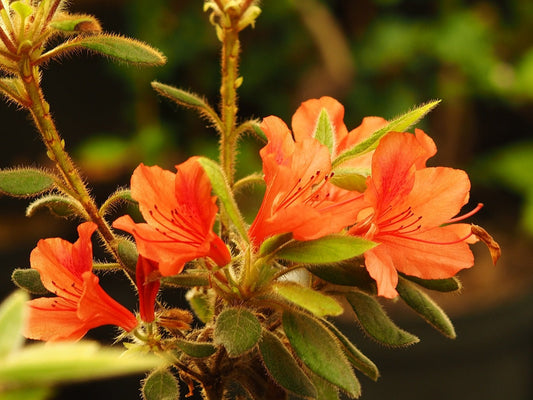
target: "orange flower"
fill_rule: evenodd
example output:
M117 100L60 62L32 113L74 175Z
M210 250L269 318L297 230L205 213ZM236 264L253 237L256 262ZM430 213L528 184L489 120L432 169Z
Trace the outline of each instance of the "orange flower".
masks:
M345 227L354 223L358 210L357 206L362 200L362 194L341 189L333 185L328 181L331 176L331 160L328 148L315 139L309 136L294 140L290 131L284 122L275 116L266 117L261 126L268 138L268 143L260 152L263 162L264 179L267 185L265 194L259 211L249 230L249 235L253 244L258 246L268 237L283 233L292 233L295 240L312 240L330 234L339 232Z
M458 224L454 223L474 214L481 206L465 216L453 218L469 200L470 180L464 171L441 167L425 168L426 160L435 154L436 148L432 140L422 130L416 130L416 134L392 132L383 138L375 151L372 162L372 176L368 178L365 200L368 205L359 215L357 224L349 230L351 234L362 236L380 244L365 253L365 263L370 275L376 280L379 295L391 298L397 296L396 286L398 279L397 271L424 279L439 279L453 277L459 270L473 266L473 255L469 247L476 239L469 224Z
M359 143L366 139L374 132L386 126L388 121L380 117L365 117L360 126L348 132L343 120L345 111L343 106L336 100L327 96L316 99L311 99L302 103L295 113L292 119L292 125L295 141L300 141L307 137L315 137L317 125L321 113L324 109L328 116L334 131L334 142L331 151L331 158L332 160L344 152L352 148ZM370 168L372 152L367 153L342 164L343 167L348 167Z
M31 267L39 271L44 286L57 296L37 298L28 302L29 315L24 334L27 338L50 341L67 340L77 340L83 337L89 329L108 324L122 327L125 331L130 331L137 326L137 320L133 314L109 296L101 287L97 276L92 273L92 249L91 236L97 228L93 222L85 222L78 227L79 238L74 244L59 238L53 238L40 240L30 256Z
M157 263L151 260L147 259L141 255L139 255L136 268L136 282L139 298L139 311L141 319L146 322L151 322L155 319L154 310L155 302L160 286L160 280L153 274L158 275L158 267Z
M224 242L212 231L218 209L216 203L216 197L211 196L211 183L195 157L175 167L178 173L172 173L157 166L149 167L142 164L134 171L131 180L131 189L132 197L139 202L139 206L146 223L135 223L129 215L122 216L113 223L114 227L131 233L135 238L139 252L142 256L159 264L159 271L164 277L181 273L186 262L202 257L209 257L221 267L230 262L231 256Z

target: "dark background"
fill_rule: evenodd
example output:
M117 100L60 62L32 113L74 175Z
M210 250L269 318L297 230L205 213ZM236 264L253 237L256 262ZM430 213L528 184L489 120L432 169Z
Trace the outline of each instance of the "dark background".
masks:
M391 118L426 100L441 98L443 103L419 125L435 139L440 153L430 162L467 170L472 178L471 208L480 201L486 205L472 220L488 229L504 248L499 265L492 266L484 246L474 245L477 257L476 267L461 274L465 293L435 297L456 324L458 339L452 341L438 335L397 304L386 304L399 325L420 336L422 342L408 349L387 349L374 344L354 326L346 325L346 331L380 368L382 375L377 384L361 376L364 399L533 399L533 302L532 297L533 187L533 5L529 0L487 1L362 0L358 1L266 0L255 28L243 31L241 73L245 80L239 93L241 119L276 114L288 122L301 101L324 95L334 96L346 106L346 127L353 130L367 114ZM216 157L216 137L198 116L157 97L148 84L154 79L204 95L212 105L218 105L219 45L199 0L134 0L128 1L72 0L71 10L97 15L105 30L135 37L160 49L168 56L167 66L143 69L118 65L102 57L79 54L45 66L43 85L58 127L100 204L118 186L127 186L132 169L141 161L170 168L195 153ZM52 217L43 212L29 219L23 213L29 201L0 197L0 299L15 289L9 278L13 267L28 267L29 253L40 238L59 236L74 240L76 223ZM48 166L38 135L25 113L6 103L0 106L1 134L0 169L16 165ZM117 398L138 398L138 377L70 386L61 390L59 399L107 397L111 389ZM260 145L251 139L242 143L239 174L261 169L257 152ZM102 277L113 296L133 310L137 304L126 283L112 277ZM109 341L114 330L104 327L91 332L90 337Z

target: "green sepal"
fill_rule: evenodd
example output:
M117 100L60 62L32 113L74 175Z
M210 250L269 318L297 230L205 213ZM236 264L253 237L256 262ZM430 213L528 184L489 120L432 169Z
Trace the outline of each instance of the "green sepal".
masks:
M146 44L137 40L117 35L105 34L99 34L95 35L79 37L71 42L66 44L65 47L82 47L124 62L135 65L158 66L165 64L166 58L162 53Z
M361 392L360 385L348 361L339 345L338 339L327 330L322 323L309 315L294 311L284 310L282 317L283 328L292 348L305 365L312 371L329 382L338 387L353 397L358 397Z
M331 121L327 111L324 107L320 113L318 118L316 127L314 132L313 137L328 148L331 155L336 147L336 140L334 128Z
M413 276L407 275L400 273L404 278L417 284L427 289L440 292L454 292L462 290L462 285L459 279L455 277L444 279L424 279Z
M167 369L157 369L151 372L142 382L141 392L143 400L178 400L180 396L180 392L179 383L175 376Z
M337 235L329 235L315 240L305 241L293 241L282 247L275 255L279 258L294 262L313 264L325 264L334 263L357 257L376 246L376 243L355 236Z
M212 344L207 342L200 342L190 341L182 339L176 339L174 342L177 348L187 355L194 358L205 358L210 356L214 354L217 348Z
M16 268L12 273L11 278L14 284L20 288L31 294L38 295L46 295L50 293L44 286L41 280L39 271L35 269L31 268Z
M54 187L55 179L53 175L38 169L30 168L19 168L15 169L10 169L0 170L0 193L15 197L31 197L36 196L46 191L50 190Z
M422 105L396 118L390 122L384 127L374 132L367 139L341 154L333 161L332 166L334 169L346 161L373 150L377 147L381 138L390 132L395 131L403 132L416 123L440 103L440 100L435 100Z
M336 186L348 190L355 191L363 193L366 189L366 180L370 173L370 169L354 168L338 168L333 171L334 175L330 179L329 181Z
M452 339L456 338L456 333L452 323L449 318L441 308L425 293L414 284L399 275L398 284L396 288L400 297L404 300L406 304L416 312L433 327L447 337Z
M356 347L336 326L327 320L323 320L324 325L338 338L341 343L344 353L351 364L360 371L376 382L380 375L377 366Z
M283 245L293 238L291 233L287 233L285 234L281 234L272 236L264 240L260 247L259 252L259 256L263 256L274 253Z
M386 345L396 347L401 347L411 345L420 341L417 337L401 329L392 321L376 298L362 292L357 291L353 291L345 294L347 300L353 309L361 326L368 335L378 341Z
M269 331L263 330L261 341L259 343L259 351L262 359L267 371L275 382L288 391L305 398L309 398L313 399L317 398L317 392L312 382L302 370L292 355L277 336Z
M219 314L216 320L214 331L214 343L223 345L228 353L229 357L237 357L249 351L257 344L261 336L261 326L259 321L255 315L246 309L242 308L227 308Z
M102 29L100 24L96 18L90 15L72 14L62 14L59 19L54 19L50 26L55 29L67 33L77 33L81 32L88 33L99 33Z
M213 291L210 289L199 289L195 288L189 290L186 295L186 299L191 307L192 310L198 318L201 321L205 324L211 321L214 315L215 300Z
M355 286L367 292L375 294L377 291L375 280L370 277L366 268L356 259L334 264L316 265L312 265L306 266L306 269L314 275L326 281L337 285L348 286Z
M26 216L29 217L33 216L39 209L46 209L54 216L65 218L76 215L86 219L86 212L78 201L72 197L64 195L59 195L52 194L48 195L45 195L31 202L26 209Z
M204 273L192 273L184 272L175 276L165 277L161 278L161 284L163 285L175 287L192 287L209 286L210 282L208 274Z
M242 239L249 241L246 229L243 220L224 173L221 168L220 165L209 159L204 157L198 157L198 161L201 165L209 178L214 192L222 204L227 214L236 228Z
M309 311L318 317L329 316L337 316L343 313L343 308L335 299L331 297L316 291L308 287L303 286L293 282L277 282L272 285L273 291L285 299Z
M76 381L84 381L141 372L162 366L165 362L162 358L149 354L126 354L120 349L101 346L95 342L82 341L74 343L65 342L32 344L21 349L0 364L0 387L7 385L14 387L45 386Z
M30 299L27 293L23 291L15 291L0 304L0 360L7 359L10 355L19 350L24 342L24 338L22 335L22 331L24 322L26 302Z
M136 245L131 241L125 238L120 238L116 240L118 241L117 248L118 256L127 269L132 272L135 272L139 255Z

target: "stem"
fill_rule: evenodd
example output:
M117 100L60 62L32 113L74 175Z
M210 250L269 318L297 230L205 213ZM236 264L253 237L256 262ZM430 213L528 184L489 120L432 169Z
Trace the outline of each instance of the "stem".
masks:
M220 149L220 162L228 180L229 186L233 187L234 178L236 151L236 146L238 137L235 133L236 125L236 118L238 109L237 100L238 76L238 69L240 45L236 23L239 21L234 21L231 27L223 28L223 42L221 62L222 69L221 98L221 106L222 124L223 132L221 136Z
M55 163L67 185L88 214L90 220L94 222L98 226L98 230L108 249L111 253L116 254L112 245L116 239L108 224L99 213L98 209L72 160L64 148L64 141L60 138L59 134L50 114L50 106L46 101L39 83L39 71L37 67L32 65L28 56L24 56L19 65L19 71L30 101L28 108L47 148L47 155Z

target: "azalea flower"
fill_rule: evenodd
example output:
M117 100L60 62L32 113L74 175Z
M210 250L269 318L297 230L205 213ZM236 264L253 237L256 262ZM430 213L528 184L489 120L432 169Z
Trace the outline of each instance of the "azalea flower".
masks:
M277 234L292 233L294 239L303 241L316 239L326 235L340 232L345 227L354 223L358 212L358 205L362 200L362 194L338 188L329 182L331 175L331 158L328 148L317 140L310 136L293 139L292 133L282 120L273 116L264 119L260 127L268 138L268 143L260 152L263 163L263 169L266 191L258 213L249 230L249 235L253 244L258 246L267 238Z
M415 134L394 132L390 133L381 140L372 159L372 176L367 178L367 189L364 195L368 207L359 214L358 223L349 230L351 234L361 236L380 244L364 254L367 271L377 283L378 295L390 298L397 296L398 271L424 279L440 279L452 277L460 270L471 267L474 259L468 244L476 241L470 224L456 223L475 213L481 206L464 216L453 218L469 200L470 181L465 171L442 167L429 168L425 166L427 159L436 153L435 143L422 131L416 129Z
M80 340L90 329L104 325L114 325L119 326L129 332L137 326L137 320L133 314L109 296L99 284L99 279L92 271L92 248L91 237L96 229L96 224L87 221L78 227L79 239L73 244L60 238L52 238L40 240L30 256L31 267L39 271L43 284L56 297L41 297L28 302L28 318L24 333L27 338L49 341L68 340Z
M333 129L333 142L330 150L332 160L344 152L350 149L371 136L371 134L387 125L387 121L380 117L371 116L365 117L359 126L348 132L343 120L345 112L343 105L336 100L327 96L316 99L311 99L302 103L293 116L292 121L292 128L295 140L297 142L309 137L316 137L318 122L322 111L326 112ZM342 167L347 167L365 169L370 169L372 151L363 155L342 163Z
M135 238L139 253L144 257L157 263L159 271L164 277L181 273L186 262L203 257L209 257L219 266L227 265L231 259L231 255L223 240L212 231L218 209L215 197L211 196L212 187L209 179L195 157L193 157L176 167L177 173L165 170L157 166L149 167L142 164L135 169L131 179L131 193L133 198L138 201L141 213L146 221L145 223L135 223L129 215L122 216L113 223L114 227L131 233Z
M136 282L139 298L139 311L141 319L146 322L153 322L155 317L154 312L155 301L160 287L160 281L157 277L158 273L158 264L151 260L147 259L141 255L139 255L136 268Z

